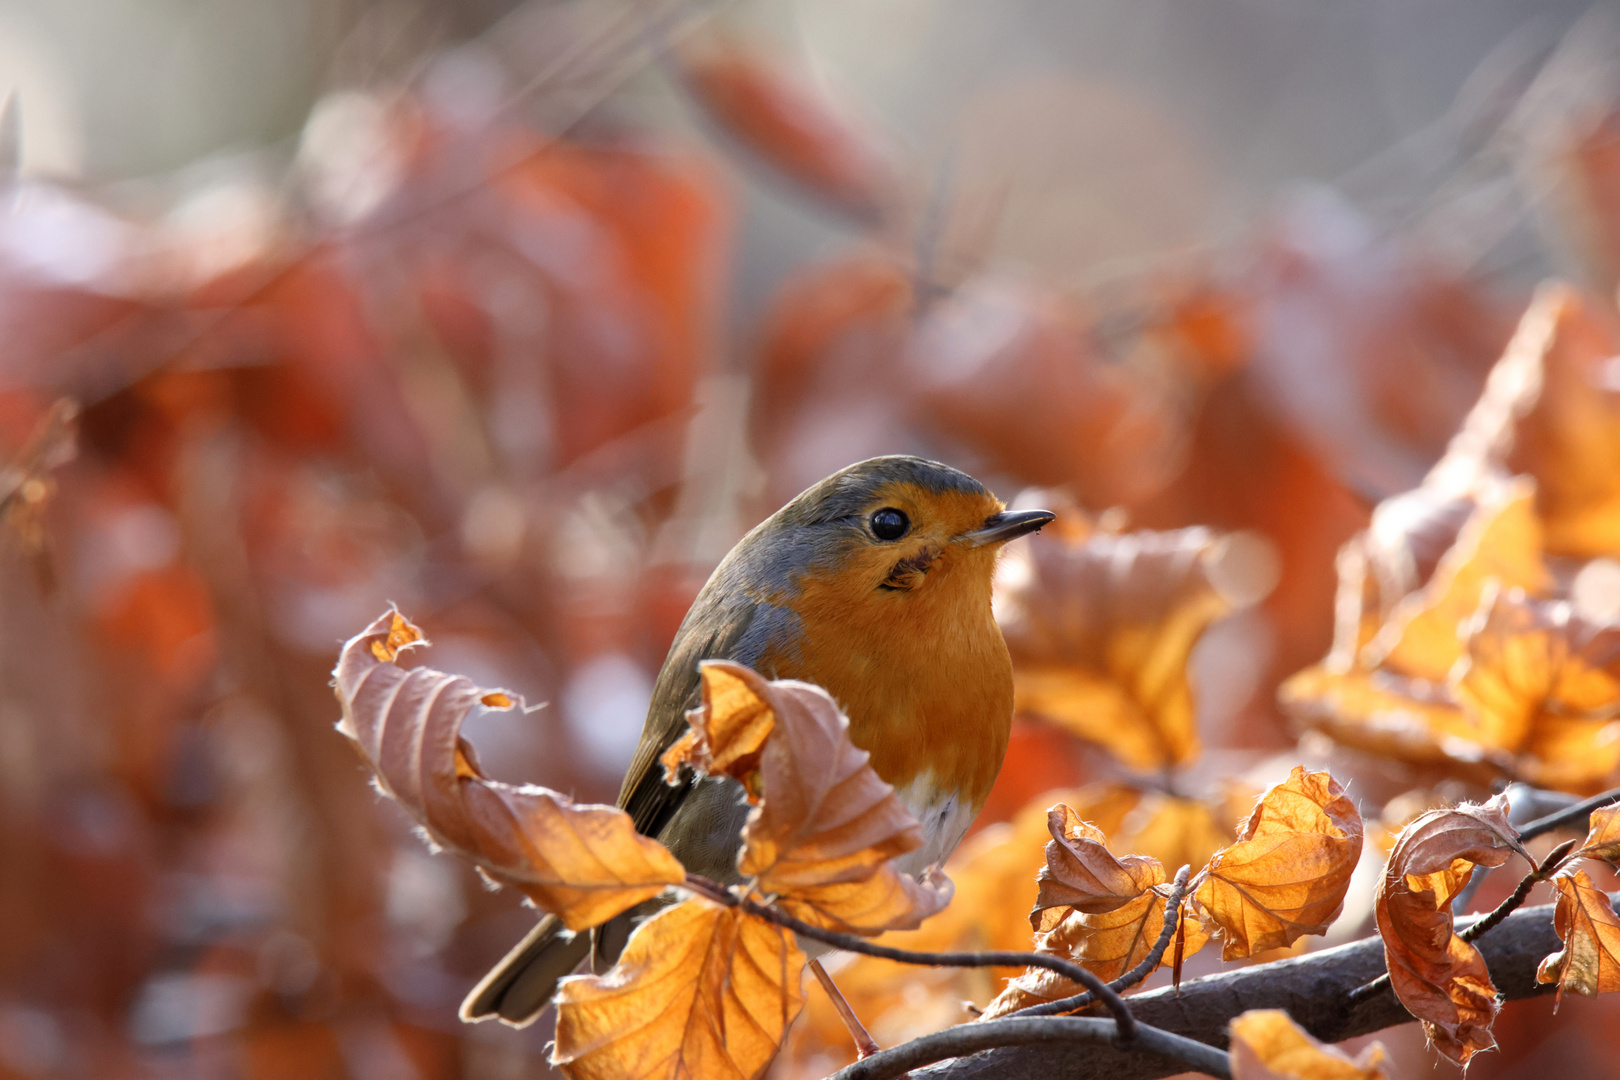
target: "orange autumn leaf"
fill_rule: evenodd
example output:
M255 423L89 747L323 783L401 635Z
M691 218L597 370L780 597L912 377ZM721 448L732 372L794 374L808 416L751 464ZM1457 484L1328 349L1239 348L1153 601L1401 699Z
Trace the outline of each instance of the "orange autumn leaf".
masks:
M1037 930L1050 929L1041 916L1051 908L1068 908L1094 914L1112 911L1140 896L1145 890L1166 880L1164 868L1158 861L1141 855L1127 855L1120 859L1108 851L1103 833L1083 820L1068 806L1060 803L1048 810L1048 829L1052 837L1045 847L1046 864L1037 872L1039 895L1029 918Z
M1613 864L1620 863L1620 804L1612 804L1592 811L1589 818L1589 832L1581 847L1573 853L1572 857L1587 857L1599 859Z
M1293 1021L1284 1010L1258 1009L1241 1013L1229 1022L1231 1060L1233 1080L1387 1080L1387 1054L1381 1044L1374 1042L1353 1059L1333 1046L1321 1043Z
M754 691L754 681L746 679L724 664L707 665L701 683L702 705L688 715L689 730L668 749L661 759L667 782L675 783L680 765L686 765L704 773L729 776L743 785L751 802L758 804L761 794L760 761L763 747L775 726L776 716L768 701Z
M1483 804L1468 804L1422 814L1401 831L1376 892L1375 913L1394 990L1404 1006L1421 1021L1431 1043L1451 1060L1464 1065L1473 1054L1496 1045L1490 1030L1498 1010L1497 993L1480 952L1453 932L1452 898L1467 883L1476 866L1499 866L1514 852L1525 854L1507 817L1507 801L1500 795Z
M573 1080L710 1077L743 1080L761 1075L773 1060L784 1033L803 1005L801 978L806 959L791 933L736 909L695 898L666 909L636 928L616 965L605 974L572 977L562 982L557 997L558 1016L552 1062Z
M1590 623L1576 615L1567 601L1534 601L1517 590L1487 589L1479 611L1468 630L1465 658L1452 673L1450 693L1462 706L1481 743L1514 753L1516 774L1540 786L1576 791L1595 791L1606 787L1620 766L1620 721L1613 717L1613 703L1620 698L1620 626Z
M1554 918L1555 929L1564 944L1564 949L1543 959L1537 970L1537 982L1556 983L1558 1003L1566 989L1587 997L1620 990L1620 918L1614 913L1612 897L1595 887L1585 871L1577 869L1556 875L1552 880L1558 894Z
M1459 627L1474 614L1489 583L1539 593L1552 584L1542 559L1541 532L1534 510L1535 483L1524 477L1493 483L1478 495L1478 504L1462 528L1453 546L1442 555L1432 577L1423 587L1399 600L1378 632L1361 651L1360 662L1367 668L1384 667L1411 677L1442 683L1464 651Z
M913 927L950 903L951 885L937 870L920 880L898 869L890 860L922 847L922 828L893 791L871 768L868 754L850 743L847 719L823 689L791 680L769 681L742 665L713 659L701 665L706 705L688 718L698 738L690 759L729 763L729 768L758 774L762 798L745 822L738 869L764 895L775 896L780 907L801 919L837 930L868 934Z
M1541 286L1488 380L1486 388L1430 478L1463 486L1493 472L1529 474L1536 482L1536 508L1544 527L1548 552L1584 558L1620 553L1620 395L1605 382L1605 367L1620 348L1620 330L1613 313L1562 282Z
M356 743L382 790L415 818L435 844L469 858L491 879L514 887L576 931L594 926L686 879L683 867L661 844L637 833L628 815L614 807L575 804L563 795L535 786L516 787L487 779L459 729L473 707L490 694L465 678L420 667L405 671L377 655L424 642L420 630L392 610L345 644L333 675L343 714L338 729Z
M1234 609L1262 598L1270 589L1269 548L1247 536L1221 537L1209 530L1196 528L1172 532L1094 533L1074 541L1058 535L1032 537L1024 554L1009 553L997 573L996 613L1015 663L1015 706L1102 746L1132 768L1155 769L1186 762L1199 754L1193 694L1186 666L1192 649L1210 623Z
M1287 947L1304 934L1323 934L1338 915L1361 851L1363 830L1360 815L1340 785L1326 772L1309 773L1296 765L1287 780L1265 791L1240 831L1236 843L1216 854L1202 874L1193 896L1207 925L1220 928L1224 960L1244 958L1266 949Z

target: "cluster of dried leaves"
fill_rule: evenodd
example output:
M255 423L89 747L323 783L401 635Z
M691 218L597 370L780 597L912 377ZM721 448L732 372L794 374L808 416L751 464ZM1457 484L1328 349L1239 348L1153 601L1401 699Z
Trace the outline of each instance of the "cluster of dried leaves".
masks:
M638 834L628 814L613 807L580 804L540 786L513 786L488 779L459 729L475 706L507 710L516 704L508 693L481 689L464 677L395 664L401 650L425 642L416 627L392 610L346 644L334 673L344 733L355 742L385 792L413 815L434 845L472 860L490 880L518 888L532 903L580 933L688 881L683 867L661 843ZM740 782L754 806L744 828L737 867L747 886L737 894L774 907L814 927L864 935L914 927L951 901L950 881L936 871L919 880L896 870L889 860L922 846L921 827L848 739L847 720L824 690L800 682L769 682L738 664L712 660L703 666L703 706L691 714L689 733L663 759L672 781L683 764ZM554 1062L573 1078L757 1076L769 1065L803 1002L800 981L807 960L791 932L738 907L699 894L670 904L639 924L612 970L567 979L558 993Z
M1605 368L1620 345L1620 319L1564 286L1542 288L1451 446L1420 487L1379 504L1369 528L1342 549L1334 648L1326 660L1283 684L1281 700L1296 716L1348 746L1485 782L1509 778L1585 794L1610 786L1620 769L1620 628L1620 469L1620 401Z

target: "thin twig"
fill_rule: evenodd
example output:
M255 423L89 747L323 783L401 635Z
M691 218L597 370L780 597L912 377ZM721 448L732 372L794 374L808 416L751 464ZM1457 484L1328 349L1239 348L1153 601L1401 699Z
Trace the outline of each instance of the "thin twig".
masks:
M1175 935L1179 921L1180 909L1186 892L1191 866L1183 866L1176 876L1171 893L1166 901L1163 925L1155 945L1139 964L1108 985L1117 992L1134 986L1156 970ZM1090 991L1070 997L1027 1007L1009 1014L1010 1017L1025 1017L1059 1015L1075 1012L1091 1004L1094 999Z
M851 1006L818 959L813 957L807 965L830 999L854 1042L858 1059L864 1059L878 1052L880 1048Z
M1570 839L1554 848L1535 870L1523 878L1512 894L1487 915L1458 933L1458 937L1467 942L1472 942L1495 927L1522 904L1534 886L1550 877L1561 865L1579 840Z
M878 945L859 936L830 930L804 922L768 904L761 904L738 895L728 888L710 879L688 874L684 888L706 898L731 907L735 907L806 937L848 951L909 964L946 967L1042 967L1087 986L1110 1010L1121 1042L1129 1042L1134 1036L1136 1024L1128 1006L1120 996L1098 977L1077 964L1050 954L1003 951L966 952L919 952Z
M1579 840L1570 839L1554 848L1543 861L1522 879L1512 894L1489 913L1458 932L1457 936L1463 941L1471 943L1493 929L1522 904L1536 884L1546 880L1560 867ZM1354 1005L1380 992L1391 983L1388 972L1356 989L1349 994L1349 1004Z
M1110 1019L1098 1017L1065 1017L1007 1018L961 1025L918 1038L851 1064L827 1080L893 1080L918 1067L995 1048L1036 1044L1087 1042L1120 1045L1118 1028ZM1155 1027L1139 1024L1130 1050L1155 1053L1224 1080L1231 1077L1229 1058L1225 1051Z
M1520 840L1526 841L1542 834L1588 818L1592 811L1620 801L1620 788L1610 790L1554 813L1528 823L1518 831Z

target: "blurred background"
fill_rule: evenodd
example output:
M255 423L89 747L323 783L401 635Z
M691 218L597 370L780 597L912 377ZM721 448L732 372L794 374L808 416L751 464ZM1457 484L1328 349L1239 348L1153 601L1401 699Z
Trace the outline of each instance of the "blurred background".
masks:
M431 855L339 735L328 677L340 643L394 602L434 640L421 660L547 707L475 717L466 732L495 777L612 801L673 630L714 564L748 528L827 472L879 452L921 453L971 471L1009 501L1031 487L1066 512L1053 549L1143 567L1161 596L1114 594L1087 618L1163 625L1191 576L1209 600L1178 631L1197 740L1160 751L1116 744L1064 710L1068 685L1023 678L1012 752L982 826L1013 819L1052 788L1127 791L1117 824L1145 850L1213 851L1282 762L1335 763L1373 821L1393 799L1480 793L1489 783L1301 737L1275 701L1279 682L1327 654L1334 632L1335 556L1382 500L1417 486L1473 404L1538 281L1561 276L1612 309L1620 244L1620 8L1577 0L1376 0L1350 5L1272 0L736 0L528 0L0 0L0 506L0 1077L505 1078L545 1074L549 1019L523 1031L456 1021L458 1000L534 919L452 857ZM1603 1000L1510 1006L1477 1077L1604 1072L1615 1007ZM846 1050L807 1021L776 1074L818 1076ZM960 997L918 979L883 991L937 1025L963 1020ZM1003 595L1104 588L1085 576L1043 579L1028 547L1010 559ZM1023 671L1096 670L1083 643L1014 643ZM1410 1077L1431 1067L1411 1026L1385 1035ZM1191 824L1137 818L1145 799L1183 808ZM1015 834L1003 824L973 851L980 858ZM1022 854L1021 882L1039 865L1039 836Z

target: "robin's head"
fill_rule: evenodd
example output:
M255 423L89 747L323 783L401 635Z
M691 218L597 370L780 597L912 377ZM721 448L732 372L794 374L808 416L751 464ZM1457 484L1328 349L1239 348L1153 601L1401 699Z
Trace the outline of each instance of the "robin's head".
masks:
M776 515L773 542L801 587L812 581L834 587L844 602L875 613L889 612L927 596L962 590L987 599L996 553L1004 542L1038 529L1055 516L1046 511L1006 512L1003 503L971 476L947 466L915 457L885 456L854 464L803 492Z

